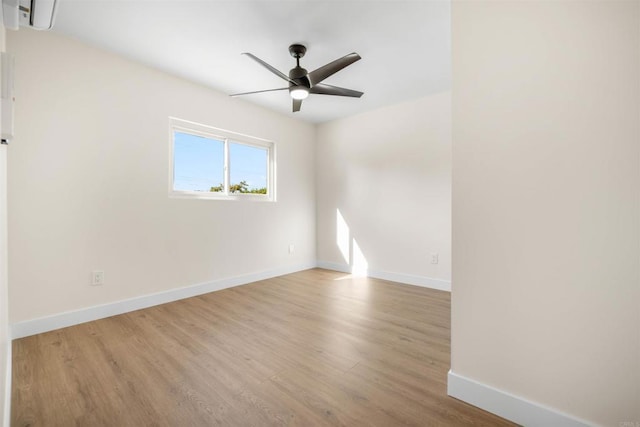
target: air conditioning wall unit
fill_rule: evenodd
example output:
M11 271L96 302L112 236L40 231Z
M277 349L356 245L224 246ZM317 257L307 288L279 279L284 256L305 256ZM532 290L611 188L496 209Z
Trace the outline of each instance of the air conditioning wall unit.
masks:
M4 26L9 29L14 30L18 30L20 26L28 27L39 30L48 30L53 27L58 0L2 0L2 10Z

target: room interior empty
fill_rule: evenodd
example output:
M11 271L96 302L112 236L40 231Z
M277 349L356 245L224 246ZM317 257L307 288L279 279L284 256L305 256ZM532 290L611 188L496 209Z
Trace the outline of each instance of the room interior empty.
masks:
M148 1L4 0L1 35L0 264L0 426L254 425L431 426L640 426L640 0L552 1Z

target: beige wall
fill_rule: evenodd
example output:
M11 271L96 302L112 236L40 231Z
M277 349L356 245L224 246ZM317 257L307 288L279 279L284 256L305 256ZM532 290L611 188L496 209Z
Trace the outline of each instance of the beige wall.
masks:
M5 407L5 402L9 403L9 396L5 395L5 385L10 378L10 372L7 372L7 365L10 348L8 314L8 295L7 272L7 158L7 151L8 147L5 145L0 145L0 425L4 425L8 426L8 415L9 407ZM0 51L5 52L5 27L0 22Z
M622 421L640 422L640 3L636 1L545 2L457 1L453 3L453 219L452 372L594 423L618 427Z
M8 156L8 208L11 322L16 322L219 279L315 263L315 208L314 127L148 68L55 34L23 30L8 35L8 49L16 55L16 137ZM169 115L275 141L277 149L277 203L171 199L167 195ZM97 287L89 286L91 270L105 270L106 285ZM295 244L295 253L288 254L288 244Z
M319 260L339 265L350 265L358 268L359 257L365 259L369 270L450 281L451 267L450 246L451 194L451 95L449 91L320 125L318 129L317 157L317 251ZM439 264L431 264L431 253L439 253Z

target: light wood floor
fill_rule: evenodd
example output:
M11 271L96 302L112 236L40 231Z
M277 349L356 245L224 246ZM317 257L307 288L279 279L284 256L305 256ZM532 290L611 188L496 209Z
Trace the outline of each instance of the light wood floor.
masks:
M444 292L366 278L356 278L318 268L17 340L13 344L12 426L207 426L336 425L347 426L512 425L506 421L445 395L450 356L450 297Z

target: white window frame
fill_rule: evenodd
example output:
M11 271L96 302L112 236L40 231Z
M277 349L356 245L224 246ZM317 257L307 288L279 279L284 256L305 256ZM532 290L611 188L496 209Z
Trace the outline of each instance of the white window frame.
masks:
M262 201L276 201L276 168L275 145L273 141L225 130L173 117L169 117L169 197L176 198L189 198L215 200L239 200ZM224 146L224 192L219 192L174 190L174 135L176 131L223 142ZM229 147L230 143L246 145L267 150L267 194L237 193L230 193L230 162Z

